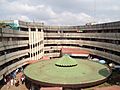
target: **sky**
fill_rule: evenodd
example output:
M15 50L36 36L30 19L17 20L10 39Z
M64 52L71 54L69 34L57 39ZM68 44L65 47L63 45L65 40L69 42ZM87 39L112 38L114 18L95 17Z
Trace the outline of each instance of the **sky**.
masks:
M48 25L83 25L87 23L99 23L108 22L119 21L120 19L120 0L0 0L0 20L17 20L30 21L43 22Z

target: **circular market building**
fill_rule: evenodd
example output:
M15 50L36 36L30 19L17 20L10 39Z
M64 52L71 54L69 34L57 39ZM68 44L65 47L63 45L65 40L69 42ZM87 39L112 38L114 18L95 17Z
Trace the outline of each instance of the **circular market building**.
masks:
M58 87L62 87L63 89L64 90L71 89L69 90L79 89L96 85L100 84L106 81L109 76L110 76L111 72L111 70L106 66L97 62L92 61L85 59L76 59L72 58L68 55L64 55L63 57L55 59L47 60L43 60L36 63L30 65L25 68L24 73L26 77L26 79L30 81L31 83L31 88L32 90L36 90L36 89L40 90L40 87L47 86Z

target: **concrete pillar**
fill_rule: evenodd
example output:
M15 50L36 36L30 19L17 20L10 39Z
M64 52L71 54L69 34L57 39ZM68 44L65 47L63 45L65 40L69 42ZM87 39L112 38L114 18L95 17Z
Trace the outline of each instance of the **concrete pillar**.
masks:
M38 34L39 36L38 32L38 28L36 28L36 35L35 33L36 39L35 40L37 45L36 48L36 53L37 51L36 56L36 60L38 60L38 41L39 43L38 38Z
M33 45L34 45L33 49L33 53L35 53L34 56L34 60L36 60L36 59L35 56L36 58L36 54L35 43L36 42L35 38L36 40L35 36L36 34L33 30Z
M34 32L31 32L31 39L32 49L31 47L32 51L32 54L34 53L34 46L33 48L34 40ZM33 59L34 61L34 55L32 55L32 61Z
M40 60L40 56L41 52L40 54L41 45L40 43L41 39L40 36L41 38L41 32L39 32L38 38L39 44L38 48L39 52L39 55L38 56Z
M31 61L31 51L32 53L31 49L32 51L31 44L31 28L27 29L29 30L29 47L30 59Z
M42 42L41 46L43 50L41 54L41 57L44 56L44 33L42 28L41 31L41 36L43 43Z
M36 32L34 32L34 37L33 41L34 45L34 49L33 52L35 53L34 60L36 60L36 51L37 53L36 49L36 45L35 47L36 41Z

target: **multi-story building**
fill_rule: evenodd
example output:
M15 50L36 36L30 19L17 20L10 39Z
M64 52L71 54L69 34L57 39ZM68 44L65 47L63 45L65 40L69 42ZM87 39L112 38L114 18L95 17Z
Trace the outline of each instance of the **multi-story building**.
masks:
M19 21L18 20L19 25L18 29L11 29L11 27L7 27L0 28L0 79L4 78L3 77L3 74L6 75L10 73L20 67L28 63L29 60L36 60L40 59L43 55L44 44L43 43L44 38L43 37L43 30L42 28L43 24L41 23L38 24L34 23L30 23ZM5 21L5 23L7 23L6 27L7 26L9 25L7 24L11 24L15 22L13 21ZM12 28L14 28L13 26Z
M33 60L38 60L45 56L46 58L46 56L50 58L55 58L60 56L61 48L76 48L90 51L90 55L93 57L97 57L98 58L107 60L109 62L114 62L120 64L120 22L114 22L99 24L90 25L76 26L51 26L45 25L42 23L30 22L16 21L4 21L7 23L15 23L17 22L18 26L18 30L14 30L8 27L6 28L1 28L0 31L0 77L2 80L3 74L8 74L19 67L20 67L26 64L26 61Z

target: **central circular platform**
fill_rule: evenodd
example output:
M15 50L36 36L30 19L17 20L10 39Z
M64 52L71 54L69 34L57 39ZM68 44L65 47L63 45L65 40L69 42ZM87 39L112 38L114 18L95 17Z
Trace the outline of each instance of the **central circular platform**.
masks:
M62 58L50 60L42 61L35 63L30 65L25 68L24 73L27 79L31 80L34 83L39 84L45 86L53 86L70 87L85 87L94 85L99 84L103 82L107 79L108 76L110 76L111 72L109 68L102 64L97 63L92 61L79 59L74 59L68 56L69 55L64 55Z

